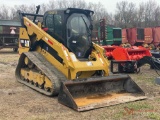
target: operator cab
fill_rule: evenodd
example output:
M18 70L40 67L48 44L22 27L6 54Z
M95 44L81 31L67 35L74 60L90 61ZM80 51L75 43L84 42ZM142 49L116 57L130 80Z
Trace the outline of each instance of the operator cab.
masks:
M92 29L91 16L93 15L93 11L81 9L69 8L67 9L60 9L49 11L48 11L44 14L44 18L43 23L44 21L44 27L48 27L48 31L47 32L58 41L64 45L68 48L70 52L73 52L76 56L76 57L80 59L83 58L88 58L89 54L91 53L92 47L91 37Z

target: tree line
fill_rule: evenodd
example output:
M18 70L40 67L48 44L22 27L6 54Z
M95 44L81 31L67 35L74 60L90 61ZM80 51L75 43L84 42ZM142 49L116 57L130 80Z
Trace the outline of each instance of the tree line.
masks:
M93 20L94 28L97 29L99 24L99 20L103 18L106 19L106 23L112 25L114 25L116 27L126 28L135 27L150 27L159 26L160 24L160 7L155 0L151 0L144 2L143 2L138 5L134 4L136 3L125 1L121 1L116 4L116 11L113 13L109 13L103 4L99 2L100 3L94 3L90 2L88 3L83 0L51 0L47 3L44 3L39 6L41 6L39 14L44 14L45 11L55 9L62 8L66 8L70 7L88 9L93 10L94 12ZM35 13L36 9L36 5L29 5L22 4L24 5L16 5L12 7L7 6L5 5L1 5L0 8L0 19L13 20L17 20L18 16L17 14L17 10L22 10L20 11L31 13Z

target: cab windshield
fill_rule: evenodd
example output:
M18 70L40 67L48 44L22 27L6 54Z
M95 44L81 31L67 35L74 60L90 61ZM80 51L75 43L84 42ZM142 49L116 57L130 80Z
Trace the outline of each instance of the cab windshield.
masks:
M79 14L75 13L73 14L68 18L67 25L67 45L70 50L79 58L87 58L90 53L91 49L91 30L89 29L90 23L89 19L83 14Z

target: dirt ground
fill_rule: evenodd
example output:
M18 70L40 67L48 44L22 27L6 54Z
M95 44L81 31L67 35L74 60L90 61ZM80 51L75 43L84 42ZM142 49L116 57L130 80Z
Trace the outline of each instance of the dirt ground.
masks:
M77 112L73 110L58 103L57 97L48 97L37 92L17 82L15 76L15 70L19 57L18 53L14 53L11 49L2 49L0 52L0 120L114 120L118 119L123 120L123 119L130 120L128 119L135 120L152 120L150 119L160 120L160 86L154 83L154 79L159 76L154 70L150 69L149 65L146 65L141 68L141 72L138 74L129 74L132 78L144 91L149 99L133 102L112 106L88 111L84 112ZM160 74L160 71L157 72Z

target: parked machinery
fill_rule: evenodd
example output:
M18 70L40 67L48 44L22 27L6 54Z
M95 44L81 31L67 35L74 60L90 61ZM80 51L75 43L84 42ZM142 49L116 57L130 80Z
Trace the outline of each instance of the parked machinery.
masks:
M144 28L127 28L127 35L128 43L132 46L142 46L142 45L144 42Z
M152 38L153 31L152 33L152 28L124 28L126 29L122 29L122 43L125 44L127 43L131 45L129 46L142 46L146 48L150 47L149 46L153 41L153 36Z
M19 27L21 26L20 22L16 21L8 20L0 20L0 49L5 48L13 48L13 51L17 51L18 49L18 43L19 31Z
M108 57L106 58L110 60L114 59L113 56L113 50L117 48L118 47L120 46L112 45L114 46L102 46L105 50L106 51L105 55Z
M147 48L147 47L151 49L155 49L153 41L153 29L148 27L149 28L144 28L144 45L143 46Z
M128 43L127 30L128 29L122 29L122 42L123 44Z
M123 42L124 46L128 46L127 47L130 45L135 46L142 46L149 49L153 57L154 56L156 58L160 58L159 45L160 47L160 27L149 27L147 28L127 28L122 30L122 44ZM125 44L128 43L128 45Z
M102 19L100 20L100 24L99 33L100 39L102 42L103 40L102 45L120 45L122 42L122 29L120 28L115 27L111 25L106 25L105 20L106 19Z
M105 20L106 19L101 19L99 25L99 35L98 35L100 40L103 41L103 46L114 45L120 46L121 44L124 47L138 46L142 46L146 48L148 48L152 50L159 49L160 43L160 27L156 27L138 28L125 28L123 29L115 27L112 25L106 25Z
M106 54L107 58L111 60L111 72L114 73L132 73L139 72L141 66L142 66L147 63L148 64L152 67L151 68L157 69L160 70L160 60L154 57L153 56L150 51L150 50L141 46L137 47L137 46L126 47L126 48L119 46L101 46L106 50Z
M155 27L150 29L152 29L152 35L153 41L152 41L150 46L152 55L157 58L160 58L160 27Z
M160 43L160 27L156 27L152 28L153 30L153 44L156 48L159 47Z
M97 43L95 44L100 44L100 40L98 36L98 31L97 30L93 30L92 33L92 42Z
M151 47L153 49L154 47L152 46L158 46L158 42L152 38L158 38L157 32L158 28L153 29L151 28L130 28L122 29L122 31L116 31L116 34L122 34L122 39L119 39L119 41L114 40L113 37L110 40L108 36L114 36L113 29L112 30L108 29L106 31L106 27L105 20L102 19L100 22L100 40L101 40L105 41L102 46L106 51L106 55L108 59L112 60L111 63L111 72L116 73L131 73L138 72L141 66L147 63L151 65L151 68L160 69L160 62L159 60L152 57L152 55L155 57L160 56L159 52L155 51L150 51ZM116 69L113 69L113 65L114 67L116 63L117 66ZM152 37L155 35L156 35L156 37Z
M82 111L107 106L138 100L146 98L143 91L139 88L137 84L127 75L109 75L109 64L103 53L105 51L99 46L91 42L91 35L92 29L91 18L93 14L93 11L81 9L72 8L51 10L44 13L44 15L39 15L38 12L40 6L37 6L36 14L32 14L19 12L22 25L20 29L20 46L19 50L20 56L18 64L16 70L16 77L19 82L24 84L48 96L51 96L59 94L58 99L59 102L74 109L78 111ZM36 21L36 17L41 17L44 23ZM29 15L35 18L31 20L26 17Z

